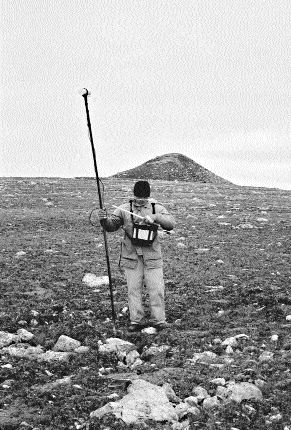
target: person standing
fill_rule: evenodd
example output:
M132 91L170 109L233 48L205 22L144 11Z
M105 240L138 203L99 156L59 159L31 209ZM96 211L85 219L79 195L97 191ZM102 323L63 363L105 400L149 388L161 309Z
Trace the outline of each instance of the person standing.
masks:
M157 232L158 225L163 229L169 231L174 228L174 219L165 208L162 204L150 197L151 189L148 181L137 181L134 186L133 191L134 197L124 204L120 206L109 217L105 209L98 210L99 219L101 224L106 231L111 232L118 230L121 226L126 234L122 240L121 255L121 266L124 268L128 291L128 300L130 316L130 324L129 331L138 331L146 326L144 310L142 299L142 287L145 282L149 295L149 301L151 316L151 324L159 330L169 327L169 325L166 321L164 292L163 263L161 248Z

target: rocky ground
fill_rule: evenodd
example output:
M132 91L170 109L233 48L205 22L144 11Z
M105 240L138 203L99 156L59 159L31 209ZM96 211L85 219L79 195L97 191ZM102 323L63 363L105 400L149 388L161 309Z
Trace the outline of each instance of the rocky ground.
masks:
M95 228L89 222L89 214L98 202L95 182L90 180L58 179L1 179L0 184L0 247L1 251L0 308L0 429L168 429L233 429L291 429L290 376L291 343L290 244L290 191L180 182L154 181L152 195L162 201L175 217L177 224L173 236L160 236L164 248L167 314L172 327L156 334L153 330L132 334L127 333L128 313L124 278L117 265L121 232L108 235L114 290L114 300L118 317L116 331L112 324L102 233L97 222ZM120 204L130 196L132 181L108 178L104 180L106 208ZM97 221L94 212L90 221Z

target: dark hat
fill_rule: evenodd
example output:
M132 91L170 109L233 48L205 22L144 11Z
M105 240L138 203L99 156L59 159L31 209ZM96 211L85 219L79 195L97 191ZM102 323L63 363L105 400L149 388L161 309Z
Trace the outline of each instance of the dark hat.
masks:
M148 198L150 195L150 186L148 182L146 181L137 181L134 186L134 196L142 198Z

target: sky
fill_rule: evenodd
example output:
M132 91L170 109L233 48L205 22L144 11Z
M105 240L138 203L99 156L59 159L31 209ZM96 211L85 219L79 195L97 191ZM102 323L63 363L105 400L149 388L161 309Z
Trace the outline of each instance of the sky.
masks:
M0 176L47 177L95 176L88 131L84 101L78 90L85 87L92 93L88 100L99 175L106 176L135 167L159 155L174 152L184 154L211 171L236 184L291 189L290 98L290 32L291 0L59 0L1 0L1 80L0 88L1 112Z

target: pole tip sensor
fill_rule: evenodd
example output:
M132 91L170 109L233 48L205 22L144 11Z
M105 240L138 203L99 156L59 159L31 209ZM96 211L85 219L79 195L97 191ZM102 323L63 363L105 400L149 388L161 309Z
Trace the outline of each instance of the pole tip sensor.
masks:
M79 94L84 97L85 96L89 96L90 94L90 92L85 88L83 88L79 90Z

